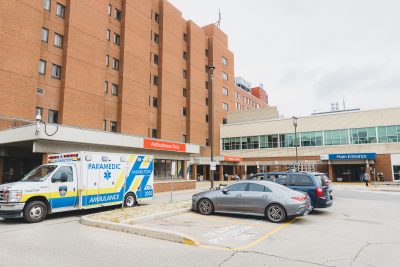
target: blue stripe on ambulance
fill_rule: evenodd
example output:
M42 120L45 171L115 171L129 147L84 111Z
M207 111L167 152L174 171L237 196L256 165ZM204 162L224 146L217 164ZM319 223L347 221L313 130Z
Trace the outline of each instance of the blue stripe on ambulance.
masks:
M54 198L50 199L50 204L53 209L56 208L73 207L78 203L78 198L77 196L73 196L71 197L66 197Z

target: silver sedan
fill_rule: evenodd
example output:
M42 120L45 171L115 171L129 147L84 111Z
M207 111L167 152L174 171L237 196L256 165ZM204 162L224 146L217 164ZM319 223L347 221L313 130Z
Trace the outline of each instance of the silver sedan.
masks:
M264 216L272 222L279 223L284 221L288 217L305 216L312 209L308 195L298 191L293 190L275 183L266 181L241 181L225 187L218 188L195 194L192 198L192 209L199 212L204 215L208 215L214 212Z

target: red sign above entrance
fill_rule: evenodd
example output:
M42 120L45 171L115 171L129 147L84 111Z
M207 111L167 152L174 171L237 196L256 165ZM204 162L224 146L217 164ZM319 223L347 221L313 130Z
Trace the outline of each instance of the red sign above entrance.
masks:
M239 162L243 161L243 158L241 157L228 156L224 156L224 161L235 162Z
M149 139L144 139L144 143L143 147L149 149L163 150L170 151L182 152L186 152L186 144L177 143L171 142L162 141Z

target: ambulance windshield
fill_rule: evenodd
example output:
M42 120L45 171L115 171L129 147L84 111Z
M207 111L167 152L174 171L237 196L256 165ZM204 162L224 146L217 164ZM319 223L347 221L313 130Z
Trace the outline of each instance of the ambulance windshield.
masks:
M21 182L40 182L45 180L57 167L56 165L42 165L44 166L40 166L34 169L22 178Z

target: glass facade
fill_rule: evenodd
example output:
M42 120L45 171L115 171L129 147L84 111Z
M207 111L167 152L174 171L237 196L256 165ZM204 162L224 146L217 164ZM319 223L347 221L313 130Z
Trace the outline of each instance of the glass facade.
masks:
M379 143L385 143L396 142L400 142L400 126L385 126L381 127L378 127L378 139Z
M374 127L370 127L368 128L364 128L350 129L350 136L351 144L358 144L375 143L377 142L376 133L376 128Z
M244 149L258 149L259 147L259 136L249 136L247 137L241 137L241 148Z
M223 150L237 150L241 149L241 144L240 137L237 137L233 138L224 138L223 141Z
M303 133L300 133L300 146L306 147L309 146L322 146L323 144L323 132L307 132Z
M373 127L335 130L318 131L310 132L299 132L297 135L297 142L295 139L295 134L293 133L253 136L226 138L222 138L222 150L262 149L276 148L295 147L296 142L300 147L321 146L343 145L354 144L381 143L400 142L400 125L398 126L391 126Z
M184 161L178 160L154 159L154 179L157 180L170 180L171 178L171 170L174 164L175 169L174 173L175 173L172 178L175 179L183 179L184 171Z
M280 143L280 147L294 147L295 145L295 135L294 133L292 134L280 134L279 137Z
M279 147L279 138L277 134L275 135L268 135L260 136L260 148L275 148Z
M325 131L325 145L345 145L349 143L349 135L348 130L332 130L330 131Z

